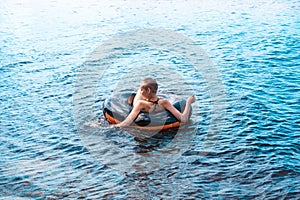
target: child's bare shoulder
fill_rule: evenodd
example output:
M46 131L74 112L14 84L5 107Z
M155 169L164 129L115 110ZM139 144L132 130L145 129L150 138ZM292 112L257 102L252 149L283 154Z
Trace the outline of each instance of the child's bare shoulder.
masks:
M161 98L160 100L159 98L159 103L162 105L169 104L170 103L167 99L163 98Z

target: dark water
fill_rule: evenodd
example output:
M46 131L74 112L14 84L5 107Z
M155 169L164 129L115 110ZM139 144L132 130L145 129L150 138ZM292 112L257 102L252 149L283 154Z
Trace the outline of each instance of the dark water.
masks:
M1 96L0 119L0 199L176 199L297 199L300 195L300 133L300 84L299 77L300 67L299 44L300 22L298 1L261 1L256 2L246 1L217 1L210 3L203 1L174 1L120 2L116 1L58 2L1 1L0 6L0 92ZM174 98L195 94L198 100L193 106L192 122L180 129L158 134L153 137L147 137L147 133L130 130L108 129L100 108L105 98L119 93L134 91L145 75L155 77L161 85L160 92ZM119 57L101 46L105 42L115 42L118 37L126 32L154 28L164 31L168 30L170 34L165 40L172 38L172 33L177 33L194 41L194 46L200 46L207 54L204 60L213 62L196 69L191 62L169 51L144 47L136 51L136 45L122 50L125 41L119 42L120 46L115 50L122 53ZM191 48L182 49L182 41L174 46L193 56ZM207 79L209 74L216 75L208 66L217 69L217 75ZM98 60L97 50L108 58ZM158 44L153 40L150 44Z

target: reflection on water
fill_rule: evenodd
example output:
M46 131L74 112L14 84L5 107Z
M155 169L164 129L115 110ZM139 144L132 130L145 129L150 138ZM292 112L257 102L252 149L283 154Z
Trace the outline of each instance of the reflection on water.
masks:
M91 1L66 3L54 1L33 2L21 1L3 1L0 6L0 61L0 114L0 199L221 199L298 199L300 186L299 135L299 44L299 1L267 1L261 0L255 3L234 1L218 2L197 2L193 1L175 2L164 1L154 2L135 2L104 1L100 3ZM125 92L134 92L145 76L155 77L160 85L160 93L183 98L195 93L197 98L191 123L180 129L156 134L152 137L137 137L146 133L136 130L136 136L129 130L108 129L101 111L102 101L111 96ZM96 47L129 31L157 28L187 36L196 43L185 49L179 47L184 42L174 35L165 36L166 40L178 39L177 46L154 42L148 44L158 48L145 48L135 52L117 48L111 52ZM216 74L216 71L209 71L207 66L198 71L193 65L191 47L203 47L209 55L222 78L220 82L209 81L209 74ZM89 59L93 49L111 56L100 60ZM225 103L215 104L224 98L213 87L222 84L226 90ZM222 114L213 111L221 108L226 103L226 112ZM138 43L126 49L142 48L145 43ZM117 52L123 52L119 57L115 57ZM151 35L160 36L164 31ZM167 47L173 50L166 51Z

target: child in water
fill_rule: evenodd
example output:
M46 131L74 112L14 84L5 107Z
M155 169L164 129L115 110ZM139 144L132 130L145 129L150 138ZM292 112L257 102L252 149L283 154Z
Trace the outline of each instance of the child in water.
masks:
M136 118L140 112L159 112L167 110L175 116L180 122L185 123L188 121L189 115L191 110L190 105L195 102L195 96L193 95L187 99L185 108L183 113L179 112L167 99L161 99L157 97L157 93L158 85L154 79L150 78L145 78L142 82L138 90L136 95L128 99L128 103L134 106L132 110L125 120L118 124L113 125L110 127L126 127L130 125Z

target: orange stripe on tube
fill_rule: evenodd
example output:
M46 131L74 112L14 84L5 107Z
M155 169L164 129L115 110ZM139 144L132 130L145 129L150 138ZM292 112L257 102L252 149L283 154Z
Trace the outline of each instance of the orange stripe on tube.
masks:
M130 128L134 128L142 130L165 130L167 129L179 127L182 124L178 121L173 123L160 126L127 126ZM109 113L104 113L105 115L105 119L106 117L107 121L113 124L118 124L121 122L108 114Z

